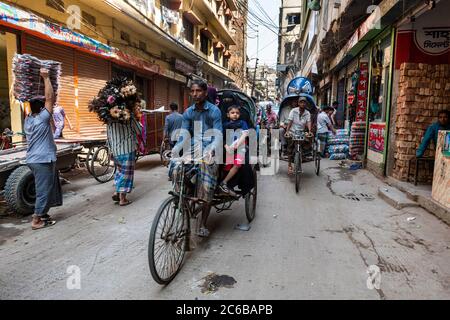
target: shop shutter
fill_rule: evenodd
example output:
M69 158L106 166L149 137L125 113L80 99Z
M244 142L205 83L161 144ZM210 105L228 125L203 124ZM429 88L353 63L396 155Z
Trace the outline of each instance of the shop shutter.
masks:
M57 101L64 109L75 130L77 126L77 114L75 106L74 68L74 50L54 43L28 35L24 35L25 39L25 45L22 49L23 53L27 53L37 57L37 58L47 60L53 60L61 62L61 76ZM78 132L71 131L67 124L64 130L64 136L67 137L76 136Z
M85 137L94 138L102 138L106 137L106 126L98 120L97 115L88 111L88 103L94 98L109 79L110 71L110 66L108 61L80 52L76 52L76 66L78 78L78 109L80 128L80 135Z
M156 77L154 84L155 87L154 92L155 109L159 108L164 105L165 109L169 109L168 104L169 106L168 97L168 81L166 78L160 77Z
M181 98L181 92L180 83L175 81L170 81L169 99L169 103L173 102L177 103L181 111L183 108L183 102Z

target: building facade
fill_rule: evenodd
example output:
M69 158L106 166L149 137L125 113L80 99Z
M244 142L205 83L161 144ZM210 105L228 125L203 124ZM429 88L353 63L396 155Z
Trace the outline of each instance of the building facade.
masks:
M311 11L303 1L303 23L305 27L301 34L302 52L302 65L300 74L311 78L315 88L315 96L318 106L338 101L337 119L338 125L350 129L355 122L366 131L357 139L361 141L361 146L354 158L363 161L368 169L380 176L390 176L407 182L415 170L413 159L426 129L437 117L439 110L449 109L449 96L448 85L450 54L448 38L449 26L444 12L450 10L448 1L382 1L322 0L320 11ZM433 174L431 163L421 168L419 175L423 182L431 181ZM430 149L426 154L430 156L435 153Z
M299 75L302 61L301 52L300 34L302 29L302 22L304 18L303 13L303 5L302 1L296 0L282 0L279 15L278 57L277 60L278 84L278 96L282 97L285 93L290 80Z
M90 101L111 77L118 75L126 76L134 80L149 110L164 106L167 110L170 102L176 102L185 108L189 103L187 86L190 78L201 78L207 80L210 85L220 88L234 81L228 62L235 55L245 55L244 49L231 53L230 47L237 45L233 32L234 16L239 12L235 0L212 1L208 0L195 1L165 0L94 1L80 0L69 1L61 0L39 0L33 1L19 0L14 2L0 1L0 62L9 76L0 78L2 97L1 102L2 112L9 110L10 119L1 125L22 132L24 106L7 93L13 84L12 60L15 53L29 53L39 58L59 61L63 64L57 103L63 105L74 129L65 128L65 137L89 137L104 136L105 130L94 114L88 113L87 106Z

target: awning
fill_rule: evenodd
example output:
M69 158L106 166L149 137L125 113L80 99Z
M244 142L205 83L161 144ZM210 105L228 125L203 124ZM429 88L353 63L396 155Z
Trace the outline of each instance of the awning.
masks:
M201 32L206 36L212 40L216 39L216 36L206 27L202 29L201 28Z
M420 0L411 0L407 2L400 0L384 0L378 7L379 10L375 10L359 27L353 34L351 38L331 62L330 65L330 70L343 66L360 53L368 43L389 27L393 25L403 13L408 11L420 3Z
M214 43L214 47L217 49L223 49L221 50L225 49L225 47L223 43L219 41L218 41Z
M202 25L203 23L199 17L191 10L187 11L186 10L183 14L184 17L193 24L196 25Z
M230 58L231 56L231 52L228 50L226 50L223 55L225 58Z

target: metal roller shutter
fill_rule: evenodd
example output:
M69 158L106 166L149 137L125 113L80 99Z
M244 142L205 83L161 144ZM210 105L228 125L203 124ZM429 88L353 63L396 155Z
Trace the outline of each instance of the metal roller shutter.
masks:
M183 105L182 107L181 90L180 85L178 82L174 81L170 81L169 88L169 103L173 102L177 103L180 109L182 109Z
M58 61L62 63L61 67L62 71L59 88L58 97L58 102L64 109L75 130L77 126L77 111L75 105L74 69L74 50L29 35L24 35L25 40L25 44L22 49L24 53L28 53L35 56L40 59ZM64 130L64 137L76 136L78 132L69 130L68 124Z
M167 79L162 77L157 77L154 82L154 101L155 109L159 108L163 105L167 110L169 105L168 96L168 92L169 88Z
M94 98L109 79L110 71L110 66L108 61L79 52L76 52L76 65L78 80L78 109L80 128L80 135L91 138L104 138L106 135L106 127L97 118L96 114L89 112L88 107L89 102Z

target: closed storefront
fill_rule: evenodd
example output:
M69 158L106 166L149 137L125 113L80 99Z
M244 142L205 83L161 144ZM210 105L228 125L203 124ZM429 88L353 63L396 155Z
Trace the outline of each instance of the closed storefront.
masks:
M88 111L88 104L97 94L99 90L103 87L110 77L110 66L108 61L85 53L28 35L24 35L23 39L23 52L31 54L41 59L53 60L61 62L61 76L57 103L63 107L73 127L72 131L67 124L64 130L64 135L66 138L75 137L82 137L97 138L104 137L106 133L105 128L102 123L98 120L95 114Z
M64 133L65 136L72 136L77 134L76 129L79 128L78 114L78 110L75 104L74 68L74 60L75 53L73 49L55 44L51 42L26 34L22 35L22 52L30 54L40 59L53 60L61 62L61 75L57 103L63 107L67 115L73 126L73 131L66 126Z
M78 91L78 103L79 131L80 135L90 137L105 136L106 132L106 128L97 118L96 114L89 112L88 107L89 102L97 95L99 90L103 87L110 77L110 63L106 60L86 54L80 52L76 52L76 80Z
M168 94L169 90L169 84L168 82L169 80L163 77L157 77L155 78L154 87L154 107L155 109L159 108L163 105L167 110L168 108L169 102L169 98Z
M183 104L182 106L183 101L182 96L182 91L181 84L178 82L171 80L170 79L169 90L169 103L170 103L174 102L177 103L180 109L183 109Z

